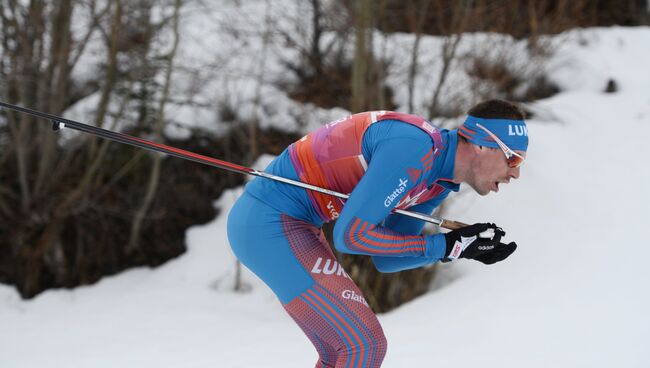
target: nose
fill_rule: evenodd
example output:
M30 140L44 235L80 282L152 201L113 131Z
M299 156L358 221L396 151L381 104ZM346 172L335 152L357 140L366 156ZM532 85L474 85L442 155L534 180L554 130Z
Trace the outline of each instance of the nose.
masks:
M520 175L520 167L515 167L517 168L511 168L509 171L509 177L514 179L518 179Z

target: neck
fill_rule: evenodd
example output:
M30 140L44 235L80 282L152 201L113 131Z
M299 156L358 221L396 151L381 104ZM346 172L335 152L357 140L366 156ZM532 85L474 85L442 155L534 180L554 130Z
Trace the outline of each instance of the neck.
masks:
M471 158L473 154L471 144L461 139L459 139L456 149L456 154L454 172L454 178L452 182L458 184L466 181L467 175L469 173L470 165Z

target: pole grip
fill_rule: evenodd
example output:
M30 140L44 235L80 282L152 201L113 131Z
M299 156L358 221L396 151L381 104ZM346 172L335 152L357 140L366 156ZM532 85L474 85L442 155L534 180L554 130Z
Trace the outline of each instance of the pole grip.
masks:
M457 230L461 228L469 226L470 225L457 221L443 219L443 220L440 226L447 229L452 230Z

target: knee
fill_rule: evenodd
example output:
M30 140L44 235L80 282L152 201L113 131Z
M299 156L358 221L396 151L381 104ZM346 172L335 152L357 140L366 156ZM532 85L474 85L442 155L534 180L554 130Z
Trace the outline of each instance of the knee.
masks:
M354 361L359 362L365 362L361 365L365 367L369 367L373 368L380 367L387 351L387 341L383 332L380 328L378 331L372 331L372 338L365 341L364 344L353 346L347 355L354 357Z
M379 367L385 356L387 351L387 339L382 331L377 337L376 342L372 348L375 358L373 363L378 367Z

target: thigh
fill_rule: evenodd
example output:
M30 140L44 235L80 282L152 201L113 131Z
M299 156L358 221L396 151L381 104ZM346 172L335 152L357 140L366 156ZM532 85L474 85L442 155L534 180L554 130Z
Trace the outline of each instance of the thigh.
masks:
M292 250L304 269L308 271L315 281L313 285L284 306L308 335L313 334L324 343L334 347L339 351L361 351L347 357L351 366L358 362L362 366L375 366L372 362L381 361L385 351L378 351L385 348L385 338L378 320L363 296L362 292L337 261L323 234L320 229L304 227L300 222L284 221L283 227Z

